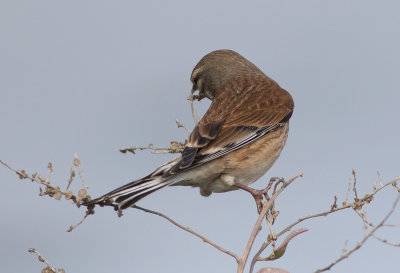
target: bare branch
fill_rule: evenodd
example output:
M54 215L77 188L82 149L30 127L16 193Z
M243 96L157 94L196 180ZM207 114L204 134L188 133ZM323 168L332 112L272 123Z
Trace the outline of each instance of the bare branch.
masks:
M374 234L372 236L381 242L388 245L395 247L400 247L400 243L393 243L385 239L383 239L379 237ZM383 225L386 226L388 225Z
M120 151L122 153L130 152L134 154L137 153L134 151L139 150L152 150L152 154L165 154L172 153L170 154L181 153L185 147L185 143L175 141L171 141L173 142L170 142L170 147L166 148L155 147L152 143L147 146L136 146L124 148L121 148Z
M83 172L80 166L80 161L77 155L75 153L74 158L74 162L71 168L70 177L65 191L62 191L59 186L52 186L50 180L51 175L53 171L52 163L48 163L48 175L46 179L41 175L36 173L29 176L24 170L17 170L11 167L0 159L0 163L16 173L20 179L27 179L33 182L35 182L45 187L44 191L40 186L39 188L40 192L39 195L52 197L57 200L60 200L63 195L66 200L71 200L76 206L80 207L82 201L87 201L91 198L87 193L88 186L84 183L83 176ZM82 182L83 188L79 190L77 195L74 195L72 191L68 190L75 176L74 168L78 168L79 176ZM82 220L75 225L69 227L67 230L69 232L81 224L90 215L94 214L94 211L92 207L88 208L85 215Z
M176 118L176 123L179 129L180 128L184 128L186 132L190 135L191 131L182 123L178 120Z
M191 94L187 99L190 101L191 110L193 119L195 124L197 125L197 124L199 120L199 115L196 113L195 112L193 101L196 100L200 101L200 100L204 98L203 96L195 95Z
M51 273L65 273L65 270L63 269L57 269L49 264L49 262L34 248L30 248L29 247L28 252L37 254L38 258L39 261L44 263L48 266L42 270L42 272Z
M350 208L357 209L359 208L360 204L362 205L370 202L372 198L376 193L385 188L391 185L396 187L396 183L400 180L400 176L391 181L386 183L379 187L374 190L371 194L367 194L362 198L358 200L358 202L351 203L343 202L342 206L338 207L319 213L300 218L288 226L276 235L278 237L285 233L289 231L295 226L301 222L302 222L309 219L318 217L322 216L326 216L332 213L342 210Z
M136 205L132 206L132 207L143 211L152 214L159 216L165 219L174 225L183 230L192 234L201 239L205 242L209 244L214 247L220 251L233 257L237 261L239 261L239 257L236 254L231 251L225 249L210 240L204 236L194 231L189 228L185 227L173 220L169 217L159 212L158 212L151 210L150 210Z
M352 180L352 176L349 177L348 187L346 193L346 195L344 203L348 203L351 190Z
M76 224L75 225L71 225L66 231L68 232L72 232L73 230L84 222L88 216L94 214L94 210L88 208L83 218Z
M289 186L292 182L296 180L297 178L302 176L302 174L298 174L286 182L283 182L283 184L271 197L268 201L262 201L262 209L256 222L254 226L243 254L239 261L238 267L238 271L236 272L240 273L244 272L244 268L248 258L251 249L253 245L254 241L258 234L261 229L261 225L262 221L266 215L268 210L271 208L275 200L284 189ZM280 181L276 182L280 184Z
M90 197L85 194L86 190L79 195L79 199L77 196L73 195L71 191L61 191L60 186L52 186L49 180L45 178L41 175L37 173L31 174L33 175L29 175L23 170L17 170L11 167L0 159L0 163L16 173L20 179L27 179L31 181L31 182L35 182L43 186L45 186L45 190L39 187L40 193L38 195L43 196L47 195L57 200L61 200L61 196L65 196L65 199L70 200L70 199L78 206L80 206L80 202L85 199ZM52 167L51 163L48 163L48 173L51 173Z
M77 154L75 152L74 157L74 167L77 167L78 168L78 172L80 179L82 183L83 189L87 190L88 188L89 187L85 184L83 176L83 171L80 166L80 159L79 159Z
M274 221L279 212L275 211L274 204L275 200L285 188L286 188L296 179L303 175L299 174L286 182L282 179L272 178L266 188L262 190L257 190L247 187L242 187L254 196L259 196L261 210L252 230L242 256L240 257L232 251L223 248L202 235L190 229L179 224L164 214L137 206L132 207L162 217L176 226L196 236L220 251L233 257L238 263L238 273L243 273L250 252L257 236L262 228L262 222L265 217L269 228L269 235L266 242L264 242L252 260L249 272L253 272L254 266L257 261L262 261L275 259L280 257L284 254L288 240L286 240L277 248L275 248L275 241L285 233L301 222L315 217L326 216L332 213L345 209L352 208L355 212L362 220L365 233L363 240L350 250L344 249L342 255L336 260L323 269L319 269L317 272L323 272L328 270L339 262L347 258L361 247L371 236L382 242L391 246L400 247L400 244L390 242L375 235L376 230L385 226L397 226L395 225L386 224L387 219L392 215L400 198L400 194L395 201L391 210L381 222L377 226L367 220L366 211L366 207L373 199L376 193L389 186L393 186L400 193L400 188L397 182L400 181L400 176L387 183L383 184L379 173L378 178L374 183L372 192L361 198L358 197L356 175L353 169L349 183L346 198L342 205L338 207L337 196L334 197L334 201L329 210L300 218L276 234L272 229ZM63 196L68 200L70 199L79 207L83 202L91 198L87 194L87 185L84 183L82 171L80 167L80 160L75 156L73 165L67 187L65 191L61 191L59 186L51 186L50 181L53 171L53 167L50 162L47 167L47 178L37 173L29 175L23 170L17 170L0 160L0 163L16 173L20 179L27 179L41 185L40 190L40 196L47 195L58 200ZM145 147L137 147L121 149L121 153L129 151L134 153L136 149L150 149L154 152L162 150L169 150L170 153L174 149L183 149L184 144L175 142L171 142L171 148L156 148L152 145ZM74 168L77 168L83 187L76 196L72 192L68 190L75 176L75 172ZM71 231L81 224L90 215L94 213L94 206L88 206L86 213L81 221L74 225L69 227L67 231ZM259 257L263 252L272 243L273 248L272 253L267 259ZM352 189L354 196L354 202L348 202ZM47 272L58 272L48 264ZM299 234L299 230L292 232L288 237L290 241L293 233ZM272 189L272 196L269 198L268 191ZM368 231L368 226L373 229ZM174 143L178 146L172 147ZM264 196L266 200L262 200Z
M355 198L356 199L358 199L357 188L357 186L356 173L354 169L352 170L353 182L353 190Z
M17 170L13 168L6 163L4 161L0 160L0 163L9 169L13 171L18 175L20 179L30 179L32 182L35 181L34 177L30 177L26 174L24 170ZM41 181L36 181L39 183L45 185L45 183ZM33 175L36 176L36 175L37 174Z
M400 194L398 194L398 195L392 206L391 210L388 212L381 222L366 235L364 237L362 241L356 244L356 246L350 250L343 254L340 257L324 268L320 269L319 269L314 273L319 273L324 272L329 270L335 265L341 261L347 258L353 253L363 246L368 239L373 236L375 232L385 224L385 223L393 213L400 199Z

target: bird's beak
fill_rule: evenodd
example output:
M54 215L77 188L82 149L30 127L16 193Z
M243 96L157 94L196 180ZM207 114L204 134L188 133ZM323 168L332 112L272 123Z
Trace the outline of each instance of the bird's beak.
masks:
M189 100L198 100L198 101L202 100L205 96L199 91L199 94L198 95L194 95L194 94L197 90L197 87L194 83L193 86L191 90L191 93L189 97Z
M195 93L197 88L196 87L194 83L193 86L191 90L191 94L194 94Z

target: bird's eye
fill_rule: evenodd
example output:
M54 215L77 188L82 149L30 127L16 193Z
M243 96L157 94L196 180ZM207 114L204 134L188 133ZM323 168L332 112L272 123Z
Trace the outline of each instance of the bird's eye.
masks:
M193 80L193 89L196 90L198 89L198 79L197 78Z

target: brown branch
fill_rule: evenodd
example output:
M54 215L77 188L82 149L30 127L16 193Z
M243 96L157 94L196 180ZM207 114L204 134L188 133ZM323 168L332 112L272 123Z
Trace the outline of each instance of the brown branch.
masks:
M184 128L186 132L190 135L191 131L182 123L178 120L176 118L176 121L175 121L179 129L180 128Z
M169 217L159 212L151 210L150 210L136 205L132 206L132 207L145 212L159 216L165 219L174 225L183 230L192 234L201 239L206 243L207 243L220 251L233 257L237 262L239 261L239 257L233 252L223 248L210 240L204 236L194 231L189 228L185 227L173 220Z
M239 273L243 273L245 265L248 259L249 254L255 240L258 234L261 229L261 225L262 221L266 215L268 210L271 208L275 200L283 190L289 186L293 181L302 176L302 174L298 174L286 182L283 182L283 184L271 197L268 201L262 201L262 209L253 228L250 236L242 256L238 262L238 268L237 272Z
M48 195L46 196L52 197L57 200L60 200L63 195L66 200L72 200L74 204L79 207L82 201L87 201L91 197L87 195L86 189L79 190L78 195L74 195L71 191L62 191L59 186L52 186L49 179L50 175L52 172L52 164L48 162L48 178L44 178L41 174L36 173L29 175L23 170L17 170L13 168L6 163L0 159L0 163L16 173L21 180L26 179L30 180L31 182L35 182L45 187L44 191L40 186L39 188L40 192L39 195L42 196ZM75 162L77 158L73 161ZM70 180L69 183L70 185Z
M84 222L88 216L94 214L94 210L88 208L83 218L76 224L75 225L71 225L66 231L68 232L72 232L73 230Z
M241 257L231 251L225 249L189 228L184 227L165 215L161 213L136 206L133 207L146 212L157 215L167 220L176 226L196 236L220 251L233 257L238 262L238 268L237 272L243 273L247 261L255 240L262 228L262 221L266 217L270 232L267 241L263 243L253 258L250 269L251 273L256 262L267 259L259 257L262 253L270 244L275 242L278 238L301 222L309 219L327 215L345 209L352 208L358 215L362 219L366 233L363 240L350 250L344 250L342 256L323 269L315 272L322 272L328 270L337 263L347 258L361 247L370 237L374 237L383 243L393 246L400 246L400 244L395 244L380 238L375 235L375 231L384 226L390 226L385 223L394 211L396 206L399 201L400 195L396 200L391 210L383 220L379 224L375 226L366 219L366 213L359 210L371 202L376 194L383 189L391 185L400 192L400 187L396 184L400 180L400 176L385 184L381 184L380 173L376 182L374 183L372 193L367 194L362 198L358 198L355 171L352 171L353 184L350 178L346 199L338 208L336 196L329 210L319 213L300 218L277 234L272 231L272 225L278 213L274 209L274 201L280 193L296 179L302 174L300 174L292 178L286 183L282 178L275 183L276 179L272 179L265 189L258 191L267 199L262 201L262 209L253 228L243 253ZM71 169L71 174L67 188L68 189L75 175L73 168L77 168L84 188L80 190L77 196L73 195L71 191L61 191L59 187L50 185L50 180L53 170L51 162L48 165L47 179L37 173L29 175L23 170L17 170L0 160L0 163L16 173L20 179L27 179L33 182L37 182L46 189L40 188L40 195L47 195L59 200L63 194L68 201L70 199L79 207L83 201L90 198L85 191L87 187L84 182L79 160L76 156L74 160L74 165ZM93 208L88 207L86 214L78 224L72 226L66 231L71 231L82 223L89 215L94 213ZM136 149L171 149L169 148L155 148L151 145L148 147L134 147L132 153ZM352 203L347 203L351 189L353 190L354 200ZM271 198L268 196L268 192L274 185ZM367 225L373 228L370 232L367 232ZM271 257L275 258L275 246ZM49 265L49 270L54 270Z
M194 123L197 125L198 121L199 121L199 117L198 114L196 115L193 102L194 100L198 100L199 101L205 97L197 95L190 94L188 98L186 98L190 101L191 111Z
M356 196L357 192L356 187L353 183L353 187L351 187L351 180L349 181L348 194L353 188L353 192L355 196L353 203L347 203L348 195L346 196L346 200L341 207L337 207L337 199L335 195L333 206L331 204L331 209L323 212L307 216L299 219L284 229L272 238L271 236L268 237L268 241L263 243L258 251L254 257L251 264L250 272L252 272L256 261L264 260L266 259L260 258L261 253L275 240L281 236L285 233L289 231L295 226L301 222L309 219L328 215L331 213L337 212L341 210L351 208L363 219L363 223L371 226L375 228L373 224L367 221L365 223L366 218L365 213L357 211L365 205L371 202L375 194L384 188L393 185L400 193L400 189L397 185L397 181L399 181L400 176L385 184L380 183L378 188L375 182L372 194L366 194L363 198L359 199ZM394 244L385 240L381 239L381 241L393 246L397 246L397 244ZM352 177L355 178L355 171L352 172ZM387 224L383 226L388 226Z
M272 241L271 239L266 242L263 242L261 246L257 252L254 256L250 265L250 269L249 272L252 273L254 269L254 267L258 259L264 250L269 246Z
M375 227L375 225L369 221L368 221L366 217L366 213L364 212L360 212L356 210L353 211L362 219L362 220L364 224L369 226L373 228Z
M300 218L288 226L276 235L278 237L285 233L289 231L295 226L301 222L302 222L309 219L318 217L322 216L326 216L332 213L342 210L350 208L356 209L354 210L361 208L358 206L362 206L365 204L369 203L372 199L374 195L383 189L391 185L396 186L397 181L400 181L400 176L391 181L386 183L375 189L373 191L371 194L367 194L356 202L351 203L343 202L343 205L339 207L333 208L329 210Z
M91 198L87 193L87 186L84 182L83 177L83 172L80 166L80 160L75 153L74 158L73 166L71 168L70 177L65 191L62 191L59 186L52 186L50 182L50 178L53 171L52 164L48 162L48 175L46 179L41 175L36 173L29 176L24 170L17 170L13 168L6 163L0 159L0 163L16 173L20 179L27 179L31 181L31 182L35 182L45 187L44 190L40 186L39 189L40 193L38 194L41 196L48 196L53 198L59 201L63 195L66 200L71 200L77 207L81 206L82 201L87 201ZM74 168L77 168L83 187L84 188L79 190L77 195L74 195L72 191L68 190L75 176ZM90 215L94 214L93 208L88 208L85 215L79 223L72 225L66 231L70 232L78 226Z
M400 243L393 243L385 239L383 239L379 237L374 234L372 236L376 239L383 243L388 245L391 246L396 247L400 247ZM388 225L383 225L386 226Z
M42 270L42 272L49 273L65 273L65 270L63 269L57 269L49 264L49 262L34 248L30 248L29 247L28 252L37 254L38 258L39 261L44 263L48 266Z
M358 199L357 188L357 184L356 173L354 169L352 170L353 182L353 190L355 198L356 199Z
M130 152L134 154L136 154L136 150L151 150L152 155L153 154L172 154L181 153L184 149L186 142L171 141L170 143L170 147L155 147L152 143L147 146L136 146L124 148L122 148L119 150L121 153L125 153ZM180 121L176 120L176 125L177 123L178 128L184 128L188 134L190 134L190 130L182 123Z
M20 179L29 179L33 182L34 180L35 182L36 173L34 176L30 177L26 174L24 170L17 170L13 168L6 163L4 161L0 160L0 163L9 169L13 171L18 175ZM41 184L46 185L44 182L40 181L36 181L37 182Z
M344 203L347 203L349 200L349 198L351 190L352 180L352 176L350 176L349 179L347 191L346 190L346 195Z
M172 153L170 154L181 153L185 147L185 143L175 141L171 141L173 142L170 142L170 147L163 148L157 147L156 147L152 144L147 145L149 146L136 146L124 148L121 148L120 151L122 153L130 152L134 154L137 153L134 151L139 150L152 150L151 154L165 154Z
M238 263L238 268L237 272L239 273L243 273L244 272L244 268L248 258L251 249L255 239L262 227L261 226L262 221L264 218L266 214L272 203L272 201L265 202L263 199L262 204L263 207L259 215L251 233L250 237L246 246L243 254Z
M364 237L362 241L356 244L356 246L350 250L346 251L343 255L324 268L316 270L315 273L319 273L324 272L329 270L335 265L341 261L347 258L353 253L362 247L369 238L373 236L376 231L383 226L384 226L385 223L393 213L400 199L400 194L398 194L398 195L392 206L391 210L388 212L381 222L366 235Z
M89 187L85 184L83 176L83 171L80 166L80 159L79 159L77 154L75 152L74 157L74 162L73 160L74 167L78 168L78 172L80 179L82 183L83 189L87 190Z
M255 256L257 262L258 261L268 261L277 259L281 257L284 253L289 242L295 237L300 234L308 231L308 229L306 229L302 228L304 229L299 229L294 231L287 236L283 242L277 249L273 249L273 252L269 256L264 258Z
M352 204L348 204L343 206L332 210L332 209L330 210L319 213L318 213L300 218L285 228L275 236L279 237L293 228L293 227L302 222L309 219L318 217L330 215L328 214L335 212L352 207Z

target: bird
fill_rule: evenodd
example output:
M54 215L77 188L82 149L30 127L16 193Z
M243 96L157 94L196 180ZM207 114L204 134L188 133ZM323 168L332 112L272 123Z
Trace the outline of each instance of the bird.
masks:
M248 186L257 180L267 172L278 158L287 140L289 128L289 121L293 113L294 107L292 96L251 62L235 51L226 49L211 51L199 60L192 72L190 78L192 85L191 95L198 91L199 99L208 98L211 102L209 108L190 134L180 156L162 165L146 176L118 188L98 198L88 201L83 205L112 205L119 211L133 206L144 197L167 186L186 186L199 187L201 196L208 196L214 193L226 192L238 189L237 185Z

